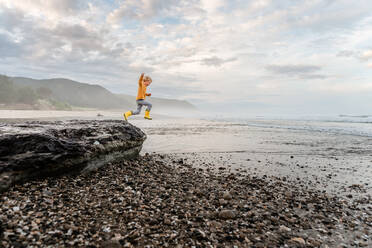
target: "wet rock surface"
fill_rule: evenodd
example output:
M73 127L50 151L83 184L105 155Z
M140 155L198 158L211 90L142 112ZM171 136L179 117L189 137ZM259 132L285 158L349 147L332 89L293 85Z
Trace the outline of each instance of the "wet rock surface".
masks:
M10 124L4 123L0 124L0 191L4 191L11 185L17 182L27 181L29 178L48 176L68 172L77 172L96 168L112 160L134 156L138 155L146 136L140 129L126 122L120 121L112 121L108 120L104 121L76 121L61 121L49 122L37 121L24 123Z
M351 199L350 201L297 185L274 177L260 178L222 171L214 172L192 167L185 161L179 163L164 155L147 155L134 160L111 163L89 174L73 175L34 181L15 186L0 196L0 220L3 230L0 246L9 247L35 246L40 247L70 247L74 246L91 247L156 247L356 247L371 246L372 210L370 199L362 204Z

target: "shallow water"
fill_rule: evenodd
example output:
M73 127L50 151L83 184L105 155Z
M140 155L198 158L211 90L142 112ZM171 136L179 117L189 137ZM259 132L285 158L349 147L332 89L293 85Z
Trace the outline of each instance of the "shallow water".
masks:
M350 117L337 116L333 117L301 117L290 119L276 118L278 119L259 118L243 120L237 121L249 126L253 126L273 128L283 128L293 130L301 130L319 132L334 134L346 134L362 136L372 137L372 117L367 116L365 117Z
M143 148L143 153L163 153L172 154L176 159L187 158L190 163L201 168L216 169L223 167L228 171L252 174L260 177L271 176L285 177L290 180L336 194L360 193L370 197L372 192L372 138L368 136L354 135L307 129L291 129L284 127L274 127L251 125L235 122L224 122L188 119L143 121L138 119L131 122L142 128L148 136Z

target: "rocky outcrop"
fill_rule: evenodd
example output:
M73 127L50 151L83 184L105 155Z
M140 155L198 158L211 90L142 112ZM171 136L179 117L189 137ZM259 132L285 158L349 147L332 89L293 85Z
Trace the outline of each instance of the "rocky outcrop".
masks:
M112 161L137 156L141 149L146 136L140 129L126 122L109 120L101 121L92 120L84 121L75 121L39 122L30 122L18 124L0 124L0 191L6 190L10 185L37 177L53 176L65 173L78 173L92 170Z

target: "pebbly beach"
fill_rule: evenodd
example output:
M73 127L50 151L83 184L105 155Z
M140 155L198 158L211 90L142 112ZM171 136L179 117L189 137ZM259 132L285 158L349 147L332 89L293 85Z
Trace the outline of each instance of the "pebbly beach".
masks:
M139 156L109 161L99 168L88 173L32 179L13 186L1 194L1 245L5 247L230 247L368 247L372 245L371 240L372 217L371 212L370 157L367 145L370 138L330 134L293 130L253 127L234 123L187 120L172 121L166 120L147 122L134 120L133 124L143 130L147 137Z

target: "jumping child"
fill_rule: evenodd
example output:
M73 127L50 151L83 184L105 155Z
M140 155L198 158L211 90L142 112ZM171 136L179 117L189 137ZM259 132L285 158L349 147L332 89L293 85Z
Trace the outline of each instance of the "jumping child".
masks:
M147 106L147 109L146 109L144 118L149 120L153 120L150 116L150 112L152 107L152 104L146 101L145 100L146 96L151 96L151 93L146 93L146 90L148 86L152 83L152 79L148 76L144 77L144 73L142 73L139 79L138 84L139 84L137 98L136 96L137 110L135 111L129 111L124 114L124 117L127 122L129 116L134 115L138 115L141 111L143 105Z

